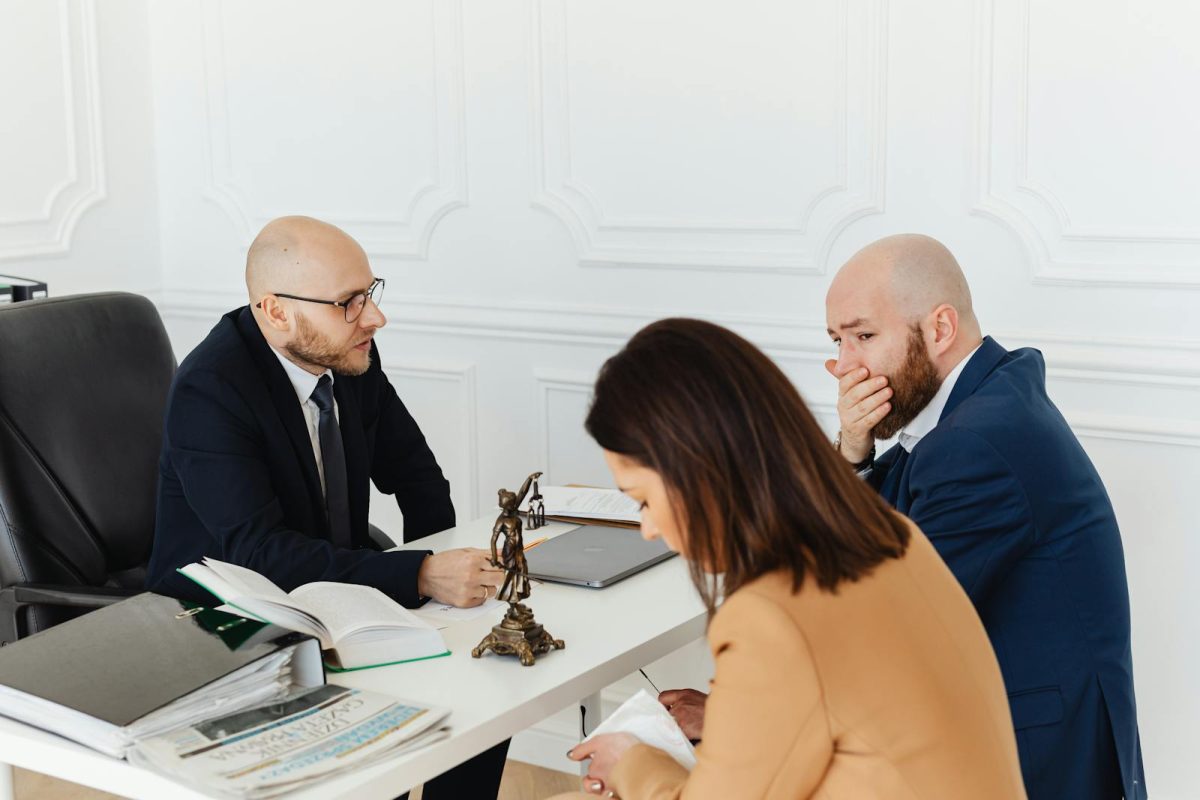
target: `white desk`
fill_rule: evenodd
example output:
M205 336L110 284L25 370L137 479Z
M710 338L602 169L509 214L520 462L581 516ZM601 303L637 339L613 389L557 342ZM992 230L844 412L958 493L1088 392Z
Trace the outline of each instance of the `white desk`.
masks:
M451 626L443 631L451 652L450 657L329 676L329 681L450 708L451 736L445 741L335 779L290 796L297 800L335 797L392 798L491 747L569 705L593 695L643 665L655 660L704 635L704 613L681 559L676 557L603 590L549 584L535 585L528 605L551 634L566 641L566 649L542 655L533 667L522 667L516 658L488 654L474 660L469 652L500 619L500 613ZM17 722L0 718L0 758L6 763L133 798L199 798L205 796L166 779ZM414 543L412 549L434 549L487 545L494 517L486 517ZM576 526L555 523L527 535L528 541L565 532ZM0 763L0 800L11 798L11 771Z

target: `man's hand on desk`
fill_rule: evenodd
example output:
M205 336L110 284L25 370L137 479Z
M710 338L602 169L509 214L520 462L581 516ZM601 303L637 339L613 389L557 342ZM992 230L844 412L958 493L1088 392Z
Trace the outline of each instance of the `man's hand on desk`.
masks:
M475 548L459 548L426 556L418 572L418 593L442 603L463 608L478 606L495 595L504 578L504 572L491 566L489 551Z
M683 689L679 690L668 690L660 693L658 699L667 709L688 739L693 741L701 739L705 712L705 706L709 695L692 689Z

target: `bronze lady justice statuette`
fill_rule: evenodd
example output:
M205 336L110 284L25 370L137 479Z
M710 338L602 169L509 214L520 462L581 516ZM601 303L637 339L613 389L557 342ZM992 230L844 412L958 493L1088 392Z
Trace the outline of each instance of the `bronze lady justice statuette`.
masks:
M522 523L517 512L531 485L543 473L535 472L526 478L518 494L501 488L498 492L498 500L501 511L494 526L491 541L491 564L505 571L505 578L496 595L497 599L508 603L509 607L502 621L472 651L472 657L479 658L488 649L499 655L517 655L523 667L535 664L535 655L566 647L563 640L553 638L534 618L533 611L520 602L530 596L531 591L522 533ZM503 543L498 554L497 544L502 535Z

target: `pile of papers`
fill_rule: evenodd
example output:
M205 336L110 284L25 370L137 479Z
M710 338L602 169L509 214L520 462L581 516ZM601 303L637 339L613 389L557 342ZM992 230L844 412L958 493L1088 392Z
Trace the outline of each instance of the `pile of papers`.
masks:
M636 502L616 489L602 489L582 487L546 486L541 488L546 516L574 520L589 520L635 524L640 522L640 510Z
M382 758L435 742L449 735L443 724L449 712L445 709L425 707L371 692L330 685L296 691L281 701L214 719L139 742L130 753L129 762L158 771L169 777L223 796L246 798L268 798L374 762Z

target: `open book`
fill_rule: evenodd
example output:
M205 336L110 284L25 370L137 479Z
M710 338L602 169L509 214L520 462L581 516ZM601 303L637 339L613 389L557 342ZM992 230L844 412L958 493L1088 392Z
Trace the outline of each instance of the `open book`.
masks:
M373 587L332 582L315 582L303 585L288 594L256 571L206 557L203 562L186 565L178 571L224 601L233 612L317 637L326 655L326 665L336 672L441 656L449 653L442 636L434 626L419 618Z

